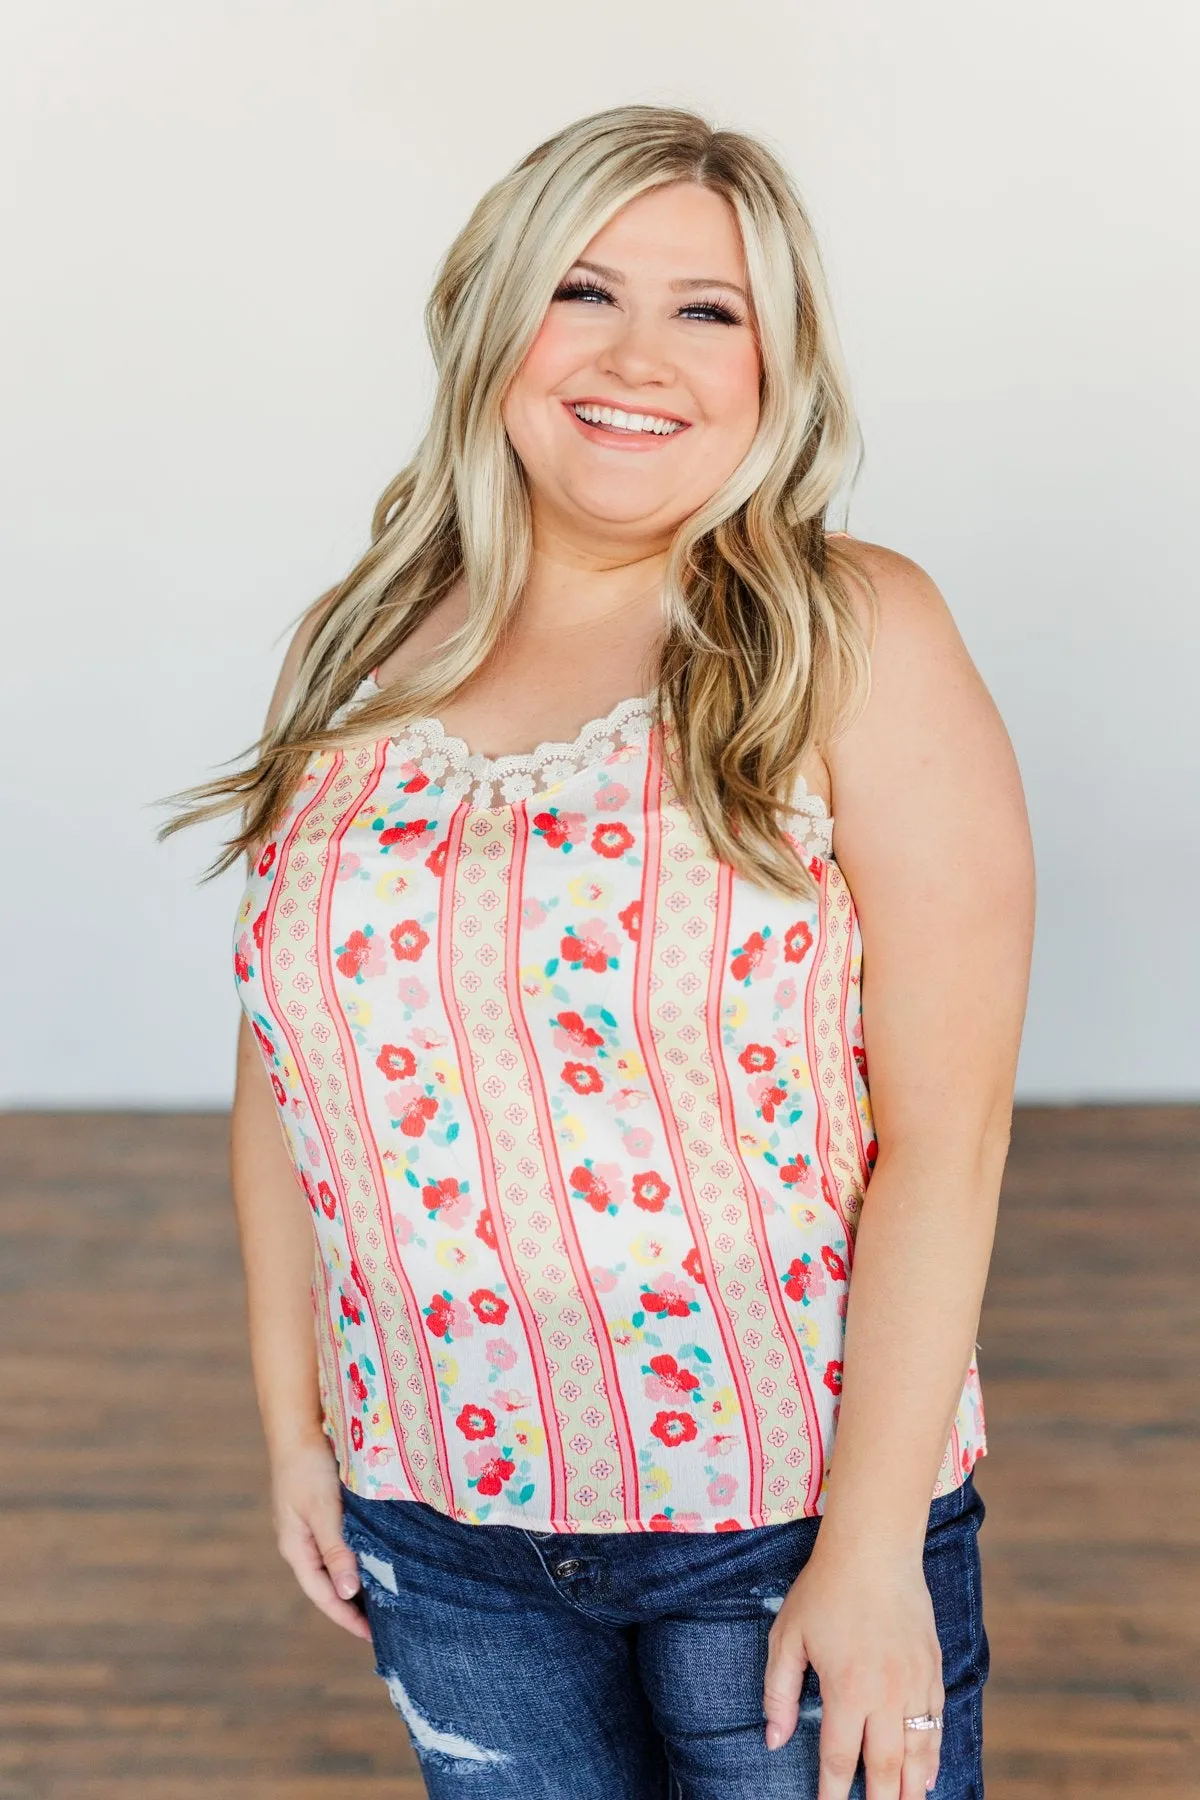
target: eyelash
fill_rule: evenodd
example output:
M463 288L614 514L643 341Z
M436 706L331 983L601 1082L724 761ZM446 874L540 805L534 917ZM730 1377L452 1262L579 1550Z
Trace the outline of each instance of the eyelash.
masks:
M613 294L597 281L569 278L555 291L554 298L557 302L589 295L598 295L611 302L614 298ZM688 313L702 311L709 315L710 321L730 325L739 325L744 322L738 314L723 301L690 302L682 311Z

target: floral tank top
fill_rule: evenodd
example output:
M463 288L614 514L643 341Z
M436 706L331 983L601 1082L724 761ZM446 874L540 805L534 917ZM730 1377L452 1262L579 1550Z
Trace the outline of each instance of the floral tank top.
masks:
M672 787L651 699L624 701L568 744L490 760L423 719L389 737L315 754L278 828L253 865L237 918L234 961L239 993L270 1075L284 1134L315 1229L312 1295L324 1426L346 1487L367 1497L420 1500L459 1520L555 1531L733 1530L822 1513L838 1418L844 1326L857 1223L875 1158L860 1005L861 936L824 803L798 783L787 834L820 886L813 903L773 895L714 858ZM958 1487L986 1447L977 1367L971 1362L933 1495ZM377 688L369 677L337 718Z

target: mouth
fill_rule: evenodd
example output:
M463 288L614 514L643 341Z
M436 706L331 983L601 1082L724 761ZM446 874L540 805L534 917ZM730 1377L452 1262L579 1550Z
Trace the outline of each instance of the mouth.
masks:
M589 400L564 402L566 408L587 432L614 441L639 441L648 443L679 435L689 428L689 422L669 414L635 410Z

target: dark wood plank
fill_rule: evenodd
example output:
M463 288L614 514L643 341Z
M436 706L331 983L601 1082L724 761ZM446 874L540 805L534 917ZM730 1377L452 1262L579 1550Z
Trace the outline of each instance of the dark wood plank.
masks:
M242 1285L227 1179L223 1114L24 1114L0 1115L0 1261L4 1291L0 1329L0 1547L6 1574L0 1618L0 1800L402 1800L424 1789L365 1646L336 1631L303 1598L274 1548L265 1496L266 1472L248 1373ZM1195 1374L1200 1346L1200 1108L1183 1106L1019 1108L979 1342L991 1448L977 1475L989 1512L981 1538L993 1663L986 1701L989 1800L1183 1800L1200 1798L1197 1692L1200 1659L1200 1411Z

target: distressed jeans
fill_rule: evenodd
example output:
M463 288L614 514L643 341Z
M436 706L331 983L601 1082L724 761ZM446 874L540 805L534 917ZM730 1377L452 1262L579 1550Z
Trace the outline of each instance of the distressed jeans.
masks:
M357 1556L377 1666L413 1743L432 1800L816 1800L821 1686L811 1667L804 1678L799 1726L787 1746L765 1749L762 1692L769 1628L785 1593L812 1551L820 1521L810 1518L733 1533L563 1534L457 1522L418 1502L366 1500L343 1487L344 1537ZM970 1477L962 1488L931 1503L923 1563L941 1646L945 1706L940 1768L932 1800L982 1800L982 1693L990 1658L982 1614L977 1536L985 1506ZM861 1762L850 1800L863 1800L865 1785Z

